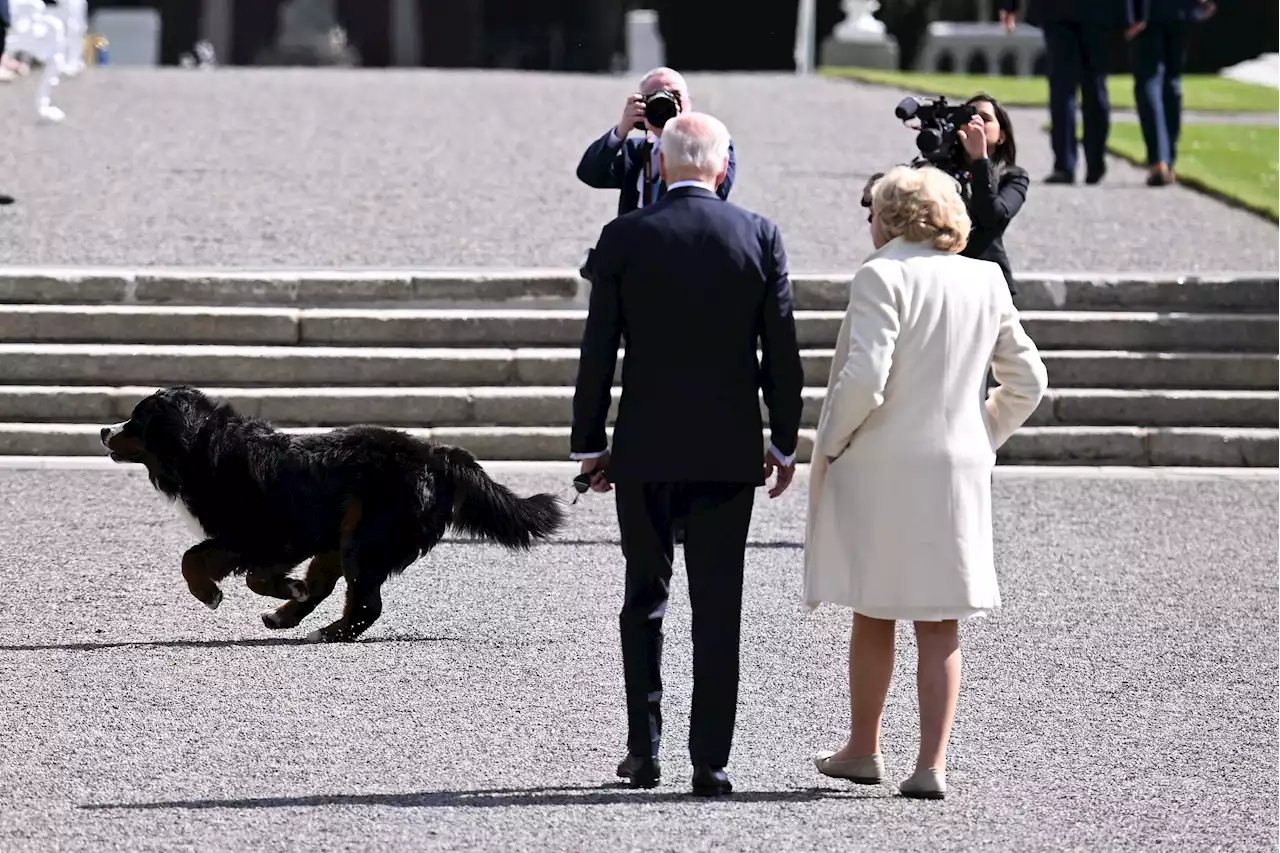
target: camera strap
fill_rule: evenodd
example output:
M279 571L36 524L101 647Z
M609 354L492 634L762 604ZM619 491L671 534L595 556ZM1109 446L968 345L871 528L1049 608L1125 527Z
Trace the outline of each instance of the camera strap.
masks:
M644 207L652 204L654 179L653 170L653 141L646 139L641 150L644 159L643 163L642 182L638 207Z

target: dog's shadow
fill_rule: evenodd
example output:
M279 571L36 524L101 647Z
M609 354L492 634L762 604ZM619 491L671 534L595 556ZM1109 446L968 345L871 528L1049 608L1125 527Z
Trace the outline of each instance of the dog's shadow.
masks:
M337 806L379 806L403 808L495 808L531 806L639 805L661 803L708 802L705 798L696 797L688 790L672 791L632 790L619 783L596 786L560 786L474 790L448 790L391 794L323 794L307 796L165 801L134 803L83 804L78 808L91 811L184 809L193 810L299 808ZM873 793L814 787L806 789L785 791L741 791L710 801L724 803L804 803L830 799L851 800L875 798Z
M0 644L0 652L73 651L90 651L125 648L182 648L201 649L305 646L358 645L390 643L454 642L457 638L440 636L395 636L362 638L353 643L333 644L311 643L304 636L292 637L274 637L220 640L174 640L150 641L88 642L53 644Z

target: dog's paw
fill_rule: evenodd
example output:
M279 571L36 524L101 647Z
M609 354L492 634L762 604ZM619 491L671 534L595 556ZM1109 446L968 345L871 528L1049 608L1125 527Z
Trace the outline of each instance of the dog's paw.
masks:
M318 643L331 642L322 629L316 629L307 634L306 639L307 643Z
M285 586L290 596L293 600L301 603L306 601L309 596L309 591L305 580L293 578L287 578L285 581Z
M291 626L284 624L284 620L273 610L269 610L261 613L262 621L266 628L274 630L280 630Z
M223 600L223 594L220 590L216 590L211 598L202 601L210 610L217 610Z

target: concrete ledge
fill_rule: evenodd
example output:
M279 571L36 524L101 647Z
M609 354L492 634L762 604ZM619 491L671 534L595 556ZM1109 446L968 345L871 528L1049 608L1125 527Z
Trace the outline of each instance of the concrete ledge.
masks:
M572 300L584 305L588 287L575 270L494 270L282 271L0 267L0 303L338 306L383 303L516 302L542 300ZM1275 272L1203 277L1142 276L1115 274L1056 275L1044 273L1024 273L1018 279L1019 308L1049 310L1168 310L1275 313L1280 309ZM793 274L797 308L844 310L851 272L839 274Z
M0 344L0 376L15 385L162 385L188 383L203 386L417 386L572 386L576 380L579 352L576 348L458 349L409 348L118 345L110 344ZM1053 387L1170 389L1271 390L1277 387L1280 365L1275 354L1169 353L1046 351L1042 354ZM832 350L807 349L801 352L807 386L826 387ZM616 378L620 376L623 353L619 354Z
M578 347L587 315L584 310L527 309L309 309L225 307L82 305L0 305L0 342L307 345L320 346L465 347ZM1023 326L1042 349L1086 349L1152 351L1242 351L1274 353L1280 345L1280 324L1276 315L1029 311L1022 314ZM832 347L844 316L842 311L797 311L797 332L802 347Z
M998 461L1007 464L1074 464L1144 466L1275 467L1280 463L1280 429L1150 429L1115 427L1056 428L1021 429L1001 450ZM410 435L465 447L482 459L527 460L564 460L568 453L569 431L568 427L442 427L433 429L407 429ZM0 423L0 456L101 456L100 424L48 424ZM812 450L813 430L802 430L798 456L801 462L808 462ZM284 431L295 434L312 434L325 431L319 428L289 428ZM762 435L762 451L768 432Z
M274 388L204 387L207 394L231 402L242 413L286 426L337 426L367 423L395 426L568 426L572 419L573 387L365 387L278 387ZM1051 388L1027 426L1280 427L1280 392L1167 391ZM154 391L156 386L8 386L0 386L0 422L114 423L126 419L137 402ZM804 389L803 426L816 427L826 389L814 387ZM615 387L611 423L621 391Z

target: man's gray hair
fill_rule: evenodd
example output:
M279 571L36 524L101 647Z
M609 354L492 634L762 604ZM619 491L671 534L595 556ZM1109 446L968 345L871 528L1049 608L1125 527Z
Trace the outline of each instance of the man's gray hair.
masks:
M642 77L640 83L641 90L644 91L655 78L662 77L669 79L679 91L687 93L688 89L687 84L683 76L678 72L672 68L663 66L651 70Z
M696 167L700 172L717 173L722 167L729 153L730 135L724 124L714 117L704 113L690 112L675 117L664 125L660 150L668 169L690 167Z

